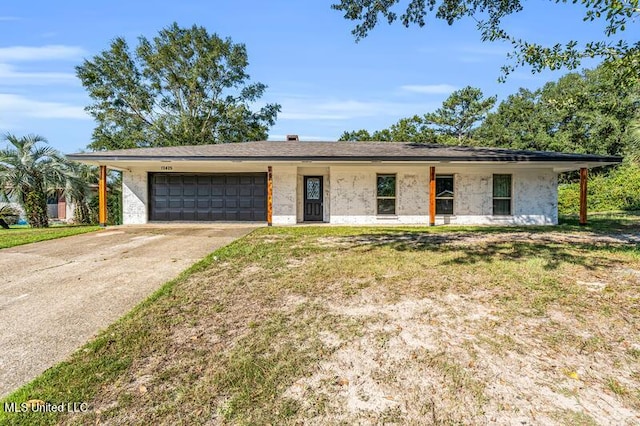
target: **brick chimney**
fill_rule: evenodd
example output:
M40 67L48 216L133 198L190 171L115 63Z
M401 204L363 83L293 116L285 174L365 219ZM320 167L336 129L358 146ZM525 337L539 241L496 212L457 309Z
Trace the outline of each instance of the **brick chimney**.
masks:
M287 135L286 137L286 141L299 141L299 139L298 135L292 134L294 135Z

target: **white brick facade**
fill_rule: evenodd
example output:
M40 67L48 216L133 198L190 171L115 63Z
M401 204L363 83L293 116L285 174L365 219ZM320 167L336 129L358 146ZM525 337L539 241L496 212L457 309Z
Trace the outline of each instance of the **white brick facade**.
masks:
M132 171L123 171L122 184L123 212L123 224L142 224L147 223L148 219L147 207L148 199L148 181L147 183L148 174L146 170L138 169L133 169Z
M293 163L273 165L273 225L292 225L304 221L303 208L303 176L323 176L323 222L334 224L429 224L429 165L334 165L330 164L309 166ZM436 215L436 224L556 224L558 220L557 209L557 173L550 169L467 167L463 169L451 166L441 167L435 165L437 174L454 175L454 215ZM134 168L123 171L123 224L142 224L148 222L148 169ZM493 216L492 180L494 174L510 174L512 178L512 216ZM396 176L396 215L377 215L377 174L392 174ZM197 167L193 163L172 170L176 172L207 173L216 172L267 172L266 164L243 164L237 167Z

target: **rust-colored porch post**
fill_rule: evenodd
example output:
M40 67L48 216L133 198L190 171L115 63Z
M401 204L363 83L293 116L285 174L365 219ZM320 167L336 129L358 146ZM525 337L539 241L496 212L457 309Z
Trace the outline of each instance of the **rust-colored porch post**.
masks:
M107 223L107 167L103 165L100 165L99 170L99 183L98 187L99 205L99 226L105 227Z
M580 204L579 225L587 225L587 179L588 173L587 168L580 168Z
M273 185L272 166L268 166L267 197L267 218L268 226L272 226L273 206Z
M436 205L435 207L436 201L436 176L435 167L431 166L430 169L429 192L429 226L435 226Z

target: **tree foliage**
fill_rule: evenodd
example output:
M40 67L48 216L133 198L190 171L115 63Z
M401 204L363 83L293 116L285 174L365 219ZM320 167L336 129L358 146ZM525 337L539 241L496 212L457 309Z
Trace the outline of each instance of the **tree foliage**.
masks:
M0 190L3 196L9 199L15 199L24 209L27 216L27 220L32 227L48 227L47 204L47 194L52 193L65 186L70 177L69 164L59 152L46 144L46 139L40 136L34 135L19 138L13 135L9 134L4 137L9 146L0 151Z
M633 134L631 128L638 115L640 86L637 78L627 81L626 85L619 84L619 75L605 65L592 70L567 74L555 82L549 82L540 89L533 91L522 89L517 93L510 96L498 106L497 110L488 116L477 133L477 138L482 144L519 149L527 149L615 155L622 155L630 153Z
M474 18L483 41L506 41L513 48L509 56L511 62L503 67L504 76L508 74L518 66L529 65L535 73L545 69L576 69L584 58L598 57L607 62L615 61L626 69L629 75L636 75L640 69L640 62L636 54L640 49L640 42L630 43L617 37L630 24L634 24L640 16L638 0L616 1L590 0L573 0L575 7L582 6L584 10L584 21L598 22L603 24L603 34L583 44L573 41L551 45L543 45L516 37L508 33L503 26L503 21L511 15L522 12L527 4L521 0L342 0L331 8L344 12L344 18L358 22L352 32L358 40L364 37L382 20L390 24L399 21L406 27L413 25L425 26L429 19L444 20L450 25L465 18ZM567 0L551 0L557 4L569 3Z
M137 48L132 52L124 38L116 38L106 50L76 68L77 74L94 102L85 109L98 121L90 148L98 150L154 146L206 144L266 139L268 130L275 122L280 105L268 104L254 111L251 106L263 96L266 86L261 83L251 83L247 74L248 58L245 46L209 33L202 27L181 28L175 23L161 30L151 41L141 35Z
M434 126L436 134L457 138L458 144L463 144L465 140L470 139L475 126L485 118L490 109L494 106L497 99L494 95L486 99L480 89L468 86L453 92L443 103L442 107L437 109L434 113L429 113L424 116L425 122Z
M412 117L401 119L387 129L378 130L371 134L365 129L343 133L339 140L360 141L364 140L397 141L424 143L436 143L452 145L468 144L473 143L472 136L476 128L496 102L496 96L485 98L481 90L468 86L452 93L435 112L428 113L421 116L416 115Z
M403 141L407 141L423 143L435 143L436 139L435 131L429 127L423 117L415 116L401 119L396 123L385 129L375 131L372 133L364 129L353 131L344 131L339 140L344 141L387 141L392 142Z
M611 155L625 155L640 161L640 78L625 79L625 84L620 83L621 74L618 70L604 65L592 70L586 70L580 73L570 73L534 91L522 88L516 93L509 96L492 112L486 112L495 103L495 97L484 98L479 90L468 87L453 93L436 112L402 119L387 129L379 130L370 135L367 129L343 133L341 140L375 140L437 143L450 145L459 144L519 149Z
M605 175L601 174L590 176L587 188L587 204L590 211L598 212L615 211L640 211L640 166L630 162L626 162ZM560 214L578 214L580 193L580 187L578 182L561 184L558 189L558 209Z

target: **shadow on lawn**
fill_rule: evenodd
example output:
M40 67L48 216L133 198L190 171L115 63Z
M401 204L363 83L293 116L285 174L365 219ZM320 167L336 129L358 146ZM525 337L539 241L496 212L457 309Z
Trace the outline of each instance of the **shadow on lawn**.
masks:
M589 269L615 266L618 262L608 258L607 253L618 252L640 252L640 243L615 243L595 242L591 243L568 241L555 241L551 238L540 237L527 241L525 232L523 237L512 239L512 236L519 233L509 233L504 230L505 239L486 239L487 234L482 232L446 233L399 232L380 234L362 234L350 240L361 247L385 247L400 251L427 251L442 254L453 254L441 263L447 265L489 263L496 261L525 261L536 258L545 262L544 269L556 269L563 263L573 263Z

